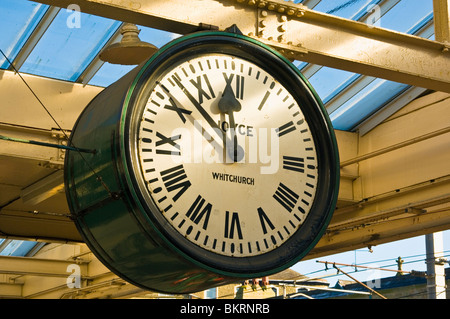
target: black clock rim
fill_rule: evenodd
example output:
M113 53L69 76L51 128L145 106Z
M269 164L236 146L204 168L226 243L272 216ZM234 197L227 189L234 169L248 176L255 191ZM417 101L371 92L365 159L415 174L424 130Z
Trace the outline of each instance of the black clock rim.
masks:
M244 36L221 32L201 32L178 39L165 46L143 66L129 92L128 105L125 120L122 124L124 147L127 166L125 173L131 183L130 190L137 200L137 205L147 216L135 216L151 231L157 231L165 245L201 267L228 276L243 277L268 275L290 267L301 259L313 248L324 232L330 220L336 204L339 184L339 161L334 131L322 103L309 83L293 65L277 52L255 40ZM176 64L178 60L190 55L201 54L207 52L233 54L250 61L265 69L286 87L296 85L290 92L302 107L305 118L309 124L315 141L318 158L319 179L317 183L317 193L308 216L300 228L285 242L276 249L258 256L240 257L226 256L211 252L197 246L179 233L164 217L146 190L145 182L133 174L133 170L139 169L136 140L137 126L135 112L142 109L141 103L146 103L151 90L164 68ZM145 84L154 82L150 87Z

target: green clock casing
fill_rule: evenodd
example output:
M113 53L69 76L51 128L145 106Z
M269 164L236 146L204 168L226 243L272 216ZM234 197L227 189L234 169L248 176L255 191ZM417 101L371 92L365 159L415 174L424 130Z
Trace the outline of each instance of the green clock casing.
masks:
M78 147L97 149L96 154L82 154L70 150L66 156L65 175L67 197L72 215L79 230L89 247L103 263L119 276L138 286L157 291L176 293L185 293L206 289L239 279L253 278L271 274L292 266L307 254L319 240L329 222L336 204L339 182L339 160L334 132L320 99L298 70L279 53L251 38L223 32L200 32L177 39L162 48L151 58L99 94L82 113L73 130L70 141Z

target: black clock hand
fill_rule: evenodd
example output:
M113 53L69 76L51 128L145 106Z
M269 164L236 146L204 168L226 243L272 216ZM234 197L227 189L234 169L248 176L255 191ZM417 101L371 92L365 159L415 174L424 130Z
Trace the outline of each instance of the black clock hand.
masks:
M177 113L183 122L184 124L186 121L186 119L183 114L189 115L193 112L182 107L182 103L177 100L164 86L161 86L169 98L169 101L171 105L166 105L165 108L177 112ZM195 128L199 130L202 136L205 136L205 131L209 136L210 134L202 127L196 126L192 117L187 117L187 118L191 124L193 124ZM222 147L211 135L209 140L215 149L219 149Z
M229 82L228 82L225 88L221 98L218 104L219 110L223 113L228 114L230 125L230 129L231 135L233 139L233 148L227 147L227 151L231 152L230 156L232 157L235 162L237 162L241 160L243 156L243 150L239 146L237 142L237 135L235 130L235 126L234 113L232 112L237 112L241 110L241 103L237 100Z
M191 94L184 86L176 77L173 77L173 79L181 90L182 90L191 102L195 107L201 114L202 116L208 123L212 128L218 131L222 132L219 127L217 123L213 120L203 107L197 101ZM222 140L223 138L223 134L221 134L222 136Z
M210 126L218 135L221 139L225 146L226 145L231 145L232 142L228 139L225 133L221 130L219 126L211 117L208 113L201 105L184 86L176 77L171 78L174 80L177 85L183 92L188 98L195 107L200 113L205 120L207 121Z

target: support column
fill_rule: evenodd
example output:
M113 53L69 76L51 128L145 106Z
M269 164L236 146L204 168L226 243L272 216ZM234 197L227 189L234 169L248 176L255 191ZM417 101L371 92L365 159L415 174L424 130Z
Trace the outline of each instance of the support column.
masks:
M444 43L450 44L450 0L433 0L434 12L435 33L435 37L436 41Z
M445 269L444 268L445 262L443 258L443 233L441 232L434 233L425 235L426 245L426 254L427 276L427 283L428 299L446 299Z

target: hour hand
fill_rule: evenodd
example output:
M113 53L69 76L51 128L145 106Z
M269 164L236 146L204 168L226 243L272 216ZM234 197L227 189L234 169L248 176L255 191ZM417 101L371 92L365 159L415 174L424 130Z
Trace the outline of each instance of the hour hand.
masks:
M234 162L239 162L244 157L244 152L242 148L238 145L237 140L237 136L235 130L234 112L239 112L241 109L241 104L236 98L229 82L226 86L221 98L220 99L218 105L220 112L228 114L229 118L230 130L232 138L233 138L232 145L226 145L227 150L230 156Z
M241 110L241 105L239 101L237 100L231 87L228 83L219 101L218 105L219 109L222 113L231 114L233 113L231 112L237 112Z

